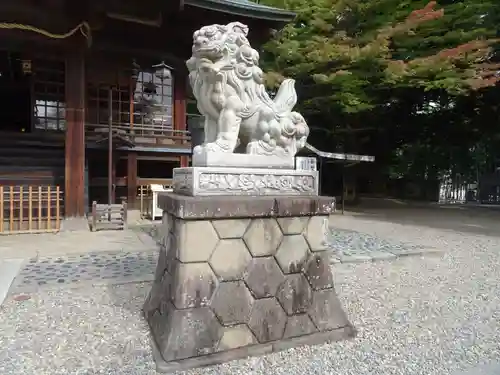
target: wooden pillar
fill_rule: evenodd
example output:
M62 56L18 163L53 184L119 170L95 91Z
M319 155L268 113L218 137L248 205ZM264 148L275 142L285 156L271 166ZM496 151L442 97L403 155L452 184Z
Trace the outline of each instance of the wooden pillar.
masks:
M129 152L127 160L127 200L129 208L135 208L136 199L137 193L137 152Z
M85 116L85 58L83 49L71 49L67 51L65 69L66 124L65 149L65 215L67 218L72 217L85 217L85 201L84 197L85 193L84 179L85 167L85 136L84 132Z
M174 130L180 131L184 131L187 129L186 118L186 107L187 81L187 77L184 71L177 71L174 75L174 81L173 79L174 89L174 106L173 110L174 120ZM180 167L187 167L189 164L189 156L180 156ZM175 133L180 135L183 133L177 132ZM180 142L185 143L184 140Z

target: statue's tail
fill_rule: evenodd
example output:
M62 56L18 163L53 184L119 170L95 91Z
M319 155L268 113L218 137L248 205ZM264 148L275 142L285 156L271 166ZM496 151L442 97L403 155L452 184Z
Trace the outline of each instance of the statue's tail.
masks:
M296 104L297 100L297 96L294 85L295 81L292 79L285 79L281 84L279 89L274 99L274 104L276 109L278 113L290 112Z

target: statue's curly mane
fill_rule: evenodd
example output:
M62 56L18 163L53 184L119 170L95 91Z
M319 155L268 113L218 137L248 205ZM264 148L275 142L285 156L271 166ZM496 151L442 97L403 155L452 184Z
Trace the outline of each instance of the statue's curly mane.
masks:
M258 65L259 59L259 52L252 48L247 38L248 28L239 22L235 22L227 25L219 25L205 26L193 34L193 56L188 62L191 82L196 86L204 84L201 75L211 71L219 75L224 90L224 85L230 85L240 98L247 97L252 102L259 101L266 106L273 107L273 103L263 84L263 73ZM252 115L255 109L248 108L247 113L243 113L244 118Z

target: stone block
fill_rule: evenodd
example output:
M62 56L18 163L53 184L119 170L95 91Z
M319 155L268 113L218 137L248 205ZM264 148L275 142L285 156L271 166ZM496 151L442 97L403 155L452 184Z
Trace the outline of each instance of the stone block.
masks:
M193 196L227 196L236 195L269 196L285 195L290 196L318 196L318 171L307 171L287 169L246 168L226 167L184 167L173 169L173 192L179 194Z
M171 214L177 218L189 220L233 219L234 218L260 218L306 216L313 216L318 215L327 216L332 213L332 203L336 200L332 197L318 196L297 196L295 197L283 196L199 196L195 197L171 193L159 193L158 198L158 205L163 211Z
M204 262L208 261L213 251L219 240L218 236L210 221L206 220L198 220L196 221L181 221L176 227L175 234L177 237L178 253L177 255L179 260L184 263L195 262Z
M333 288L333 277L332 272L330 268L330 253L325 251L326 252L318 252L310 254L309 258L304 267L303 271L306 277L314 290Z
M208 308L201 308L179 310L172 308L164 314L156 313L150 320L150 324L156 344L161 355L165 361L173 361L213 353L217 350L217 347L221 337L222 329L212 311Z
M240 167L249 168L280 169L294 169L295 160L293 156L285 157L274 155L241 154L234 153L229 156L225 153L215 152L207 152L204 150L198 153L194 153L192 157L192 167L225 167L234 168Z
M252 258L245 245L241 239L222 239L218 244L214 251L210 261L212 267L217 276L223 280L237 280L242 279L245 270Z
M309 310L309 314L314 324L320 331L331 330L350 325L347 319L347 317L341 306L340 302L333 288L313 292L313 298L311 306Z
M212 223L216 231L221 239L242 238L245 233L250 222L250 219L230 219L226 220L220 219L222 220L213 220Z
M276 219L284 235L300 234L303 232L306 225L308 223L309 217L305 216L300 217L297 216L293 217L283 217Z
M261 257L257 258L253 258L245 273L245 280L254 297L258 299L275 296L276 293L279 286L284 280L284 276L280 268L273 257Z
M330 249L327 238L328 232L328 217L324 216L314 216L310 218L306 228L305 235L307 241L312 251L322 251Z
M276 253L276 258L280 266L284 273L294 273L301 272L303 266L309 255L309 247L303 236L304 235L288 235L283 237L283 239Z
M256 344L257 342L253 334L249 329L247 325L243 324L230 327L225 327L217 350L220 351L225 351L244 347Z
M283 236L280 228L275 218L260 218L252 220L252 221L243 238L251 254L255 257L274 255L282 240Z
M240 281L233 282L224 282L220 283L219 287L215 293L211 305L211 307L223 325L232 325L246 323L248 322L254 301L253 297L247 288L244 282Z
M311 252L306 235L310 237L314 230L308 230L311 216L324 215L331 205L331 200L323 197L241 197L236 196L214 197L183 197L172 194L162 200L164 212L162 230L167 233L161 246L154 283L143 309L154 339L154 356L158 371L169 372L215 364L252 355L260 355L307 344L317 344L351 337L354 333L337 299L328 267L324 267L326 252Z
M174 267L172 278L172 299L176 308L181 309L208 306L214 292L218 284L218 281L208 263L182 263L178 262Z
M253 332L259 343L264 343L282 339L286 323L286 315L282 308L275 298L267 298L263 299L255 300L254 304L248 325L252 332Z
M302 314L300 315L294 315L288 317L284 335L284 339L295 337L308 335L318 331L307 314Z
M285 275L285 281L279 288L277 292L276 297L283 307L287 315L292 315L306 313L310 307L312 302L312 290L307 280L304 275L300 273Z

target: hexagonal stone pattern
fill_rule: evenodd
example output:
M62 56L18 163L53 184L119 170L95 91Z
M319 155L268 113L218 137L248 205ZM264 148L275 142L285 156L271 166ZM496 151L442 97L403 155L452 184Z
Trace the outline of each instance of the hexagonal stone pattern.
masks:
M278 340L280 340L283 336L286 323L286 315L279 303L275 298L266 298L264 299L260 299L255 301L254 305L248 325L251 330L259 342L262 343Z
M252 220L252 221L243 238L251 254L255 257L274 255L283 237L281 230L275 219L271 218L260 218Z
M218 236L210 221L206 220L192 221L188 221L182 220L176 227L176 233L178 240L178 259L182 262L186 263L193 262L203 262L208 261L219 240Z
M321 331L334 329L347 326L349 323L334 289L326 289L326 290L313 291L313 299L309 313L310 317L317 328Z
M253 334L245 324L243 324L224 328L222 336L217 351L224 351L234 349L251 345L258 343L257 342Z
M318 290L322 289L333 288L334 285L332 272L330 268L330 256L329 252L318 252L310 254L310 255L308 260L304 266L303 272L314 290Z
M288 235L284 236L276 254L276 258L280 266L284 273L294 273L301 272L303 265L307 259L309 254L309 246L302 235Z
M220 240L211 257L210 263L216 274L223 280L238 280L242 278L245 270L252 258L245 245L241 239L227 239L223 240Z
M303 274L299 273L297 274L293 274L287 275L284 283L279 288L276 296L279 301L288 315L298 314L307 312L311 305L312 299L312 290L307 280Z
M218 284L218 281L208 263L183 263L177 262L172 277L172 283L173 287L172 294L172 299L175 306L180 309L207 306L209 303Z
M300 234L303 232L306 225L308 223L309 217L306 216L302 217L288 217L278 218L277 221L282 231L285 235L296 234Z
M222 220L213 220L212 223L216 231L221 239L236 238L242 238L250 222L250 219L224 219Z
M197 308L195 309L178 310L172 309L166 314L156 314L151 319L150 324L151 330L163 359L167 361L172 361L197 356L210 354L216 351L221 336L222 330L220 325L213 313L209 308Z
M288 338L301 336L317 332L316 328L307 314L303 314L299 315L289 316L287 322L284 335L284 338Z
M329 249L329 245L327 240L328 222L328 218L325 216L312 216L309 220L305 232L305 237L312 251L323 251Z
M235 282L224 282L220 284L215 294L211 304L211 307L220 320L225 325L230 325L246 323L249 319L254 300L243 281L237 281Z
M277 290L279 286L284 280L284 275L273 257L264 257L260 258L253 258L245 273L245 280L255 298L263 298L275 296Z

